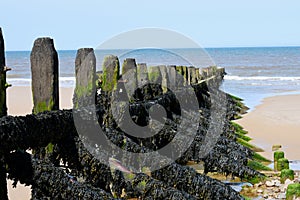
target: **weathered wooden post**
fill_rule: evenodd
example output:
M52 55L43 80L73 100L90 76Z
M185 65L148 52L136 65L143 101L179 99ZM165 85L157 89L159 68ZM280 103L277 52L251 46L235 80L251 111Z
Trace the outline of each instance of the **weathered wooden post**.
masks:
M198 68L195 69L196 77L196 83L199 83L201 79L200 74L200 69Z
M176 66L176 72L177 70L176 79L176 86L179 88L183 86L185 81L184 78L183 67L181 66Z
M169 78L167 68L165 65L161 65L159 66L162 77L162 81L161 84L163 92L164 93L166 93L168 91L169 83L170 85Z
M6 78L5 61L5 52L4 41L1 27L0 29L0 117L7 115L6 97Z
M162 82L162 76L159 66L150 66L152 67L148 68L148 75L150 83L152 83L161 84Z
M168 88L169 86L169 89L174 90L176 89L176 85L177 79L176 81L177 76L176 67L175 65L169 65L171 66L167 66L168 78L169 84Z
M0 29L0 117L7 115L6 96L6 80L5 61L5 54L4 41L1 27ZM2 155L0 155L0 199L6 200L8 199L7 190L6 172L3 161L2 163L1 161L2 159Z
M193 67L188 67L188 82L190 85L195 84L196 84L196 79L197 81L196 74L196 68L192 66Z
M138 81L137 80L137 67L135 59L131 58L128 58L124 60L122 67L122 79L124 82L125 87L129 100L133 96L135 91L137 88Z
M58 77L59 79L58 62L58 56L56 51L54 45L53 39L49 38L39 38L35 40L30 57L31 64L32 80L32 88L34 108L33 109L33 113L37 113L45 111L55 110L59 110L59 84Z
M152 93L147 95L154 97L163 93L162 88L162 75L159 66L152 66L148 68L148 75L149 81L151 85L150 86L150 90L148 90Z
M183 77L184 86L187 86L189 84L188 81L188 75L189 77L188 72L188 67L186 66L182 66L183 75L182 73Z
M30 58L31 65L32 83L33 109L33 114L35 114L46 111L57 110L59 109L59 83L58 79L59 77L58 60L58 56L56 51L54 45L53 39L47 37L45 38L39 38L35 40L31 53ZM50 158L53 152L54 144L50 142L46 147L42 148L33 149L34 158L35 157L42 159L46 158ZM32 188L32 198L34 199L36 194L38 197L38 189L37 191L34 185Z
M144 86L144 85L148 83L148 72L146 63L141 63L137 65L137 77L138 87L140 88Z
M97 77L96 72L96 59L93 48L82 48L77 51L77 53L75 63L76 85L75 91L74 92L74 96L73 100L74 108L78 108L80 106L85 106L95 104L96 92L96 81Z
M107 92L115 90L117 87L119 77L120 67L119 60L117 56L111 55L109 55L104 58L103 64L102 66L103 70L102 79L103 77L102 84L102 90Z

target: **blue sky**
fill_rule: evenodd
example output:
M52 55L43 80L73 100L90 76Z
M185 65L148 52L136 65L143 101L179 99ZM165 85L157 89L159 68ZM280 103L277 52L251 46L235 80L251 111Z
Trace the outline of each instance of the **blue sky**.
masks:
M233 0L209 0L205 1L197 0L187 0L183 1L171 0L153 0L149 1L141 0L86 0L82 1L70 0L54 0L50 1L42 0L28 0L24 1L16 0L3 0L0 5L0 26L3 30L5 39L6 50L30 50L35 39L42 36L49 36L55 39L56 49L77 49L81 47L95 47L115 35L130 30L145 27L153 27L164 28L177 31L191 38L204 47L261 46L300 46L300 0L253 0L249 1Z

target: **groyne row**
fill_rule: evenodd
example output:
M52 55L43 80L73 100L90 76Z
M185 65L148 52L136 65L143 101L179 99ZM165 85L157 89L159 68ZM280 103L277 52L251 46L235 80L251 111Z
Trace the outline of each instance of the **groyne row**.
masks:
M0 199L8 199L6 187L6 172L9 178L32 186L32 199L127 199L131 198L154 199L244 199L229 186L205 175L209 172L218 172L247 179L264 177L263 175L248 166L248 161L253 159L254 151L237 142L240 136L236 134L236 128L230 121L237 118L245 109L239 100L218 89L225 73L224 68L212 67L199 69L193 66L147 66L147 63L136 63L135 58L127 58L121 67L118 57L109 54L104 60L101 72L96 72L96 58L93 48L78 49L75 62L76 86L73 99L74 110L59 110L58 104L59 62L52 38L38 38L34 43L30 57L32 74L33 114L19 117L6 116L6 102L1 100L2 114L0 121L0 153L1 171L0 182L1 186ZM82 130L89 130L88 126L95 122L91 113L95 113L97 117L96 121L108 140L124 151L135 153L144 153L156 151L169 144L178 133L180 127L188 133L196 125L196 130L189 146L178 159L151 172L141 168L139 172L129 168L123 169L133 158L122 155L115 149L109 154L101 150L103 143L97 143L98 153L89 151L73 120L77 112L82 119ZM149 125L151 106L160 105L165 109L166 115L163 128L151 137L134 136L120 126L133 121L135 125L143 127ZM4 41L1 34L0 42L1 70L1 81L6 83L5 74ZM197 102L197 110L183 107L178 99L185 96L185 104L194 103L188 94L195 95ZM185 164L189 162L204 163L204 175ZM110 167L97 159L99 154L108 161L117 158ZM175 142L171 149L180 149ZM33 155L25 152L29 149L33 149ZM118 101L117 111L112 107ZM206 144L208 140L213 142L210 147ZM7 94L3 88L1 98ZM214 137L218 130L222 130L220 134ZM159 165L159 159L152 162ZM186 121L182 116L186 112ZM153 124L155 131L158 124ZM170 155L161 153L165 157Z

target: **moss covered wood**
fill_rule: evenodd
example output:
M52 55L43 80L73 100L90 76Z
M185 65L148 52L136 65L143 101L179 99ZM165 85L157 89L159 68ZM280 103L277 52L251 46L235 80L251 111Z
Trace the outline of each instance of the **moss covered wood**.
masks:
M176 72L177 70L176 79L176 86L178 87L182 87L184 83L183 66L182 68L182 66L176 66Z
M279 159L284 158L284 152L282 151L275 151L274 154L274 162L277 162Z
M32 78L32 85L33 101L34 105L33 109L33 113L37 113L45 111L55 110L59 110L59 84L58 77L59 79L58 60L58 56L56 51L54 45L53 39L49 38L39 38L35 40L31 53L30 57Z
M82 49L78 49L75 62L75 67L76 85L74 93L73 104L73 108L77 108L81 106L93 105L95 103L96 91L96 82L97 78L96 71L96 59L93 48L80 48Z
M194 67L188 67L188 83L189 85L196 84L196 79L197 81L196 75L197 77L196 72L196 68Z
M300 183L294 183L296 184L292 184L288 185L286 195L286 200L290 200L297 199L297 197L300 197Z
M137 77L138 87L140 88L147 83L148 83L148 72L146 63L141 63L137 65Z
M289 163L288 159L284 158L282 158L278 160L277 163L277 170L280 171L284 169L289 169Z
M162 77L160 69L158 66L150 66L148 69L148 76L150 83L152 83L161 84L162 80Z
M183 81L184 85L185 86L189 84L188 81L188 75L189 77L188 71L188 67L186 66L182 66L183 75L182 73L183 77Z
M168 73L167 68L165 65L160 65L159 67L162 78L162 80L161 84L163 92L166 93L168 90L168 88L170 84Z
M280 176L280 180L282 184L285 183L285 182L287 179L294 180L294 171L290 169L283 169L281 172Z
M46 111L59 110L59 82L58 55L55 49L53 39L45 37L47 38L39 38L35 40L31 53L30 57L32 78L32 93L34 106L33 109L33 113L35 114ZM39 158L47 157L51 157L53 146L51 142L45 147L33 149L33 153L35 157L41 157Z
M132 99L133 96L136 91L138 82L137 77L137 67L135 59L131 58L127 58L123 61L122 70L122 78L124 86L125 89L129 99Z
M278 171L278 167L277 169L278 164L278 160L282 158L284 158L284 152L282 151L275 151L274 154L274 170L277 171Z
M105 57L102 65L103 71L102 79L103 77L102 84L102 90L105 91L112 91L116 89L117 87L118 79L119 81L120 66L118 57L113 55L109 55Z

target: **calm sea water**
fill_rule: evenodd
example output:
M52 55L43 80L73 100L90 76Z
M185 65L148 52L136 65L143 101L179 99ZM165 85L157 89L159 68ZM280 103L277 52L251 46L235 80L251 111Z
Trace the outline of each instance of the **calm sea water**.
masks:
M244 99L246 104L251 108L257 105L265 97L285 94L300 93L300 47L270 47L266 48L216 48L206 49L207 54L199 49L181 49L166 51L151 49L146 49L130 51L124 50L96 51L97 63L97 70L101 70L101 65L104 55L110 54L119 55L121 63L127 57L135 57L138 63L145 62L149 65L166 64L189 65L194 65L198 67L205 67L211 65L216 65L221 67L225 67L227 73L222 89L229 93L240 97ZM14 69L8 73L8 82L16 86L28 86L31 84L30 59L30 51L8 51L6 54L6 64ZM60 84L64 87L73 87L75 83L74 72L74 64L76 55L76 51L58 51L60 67Z

